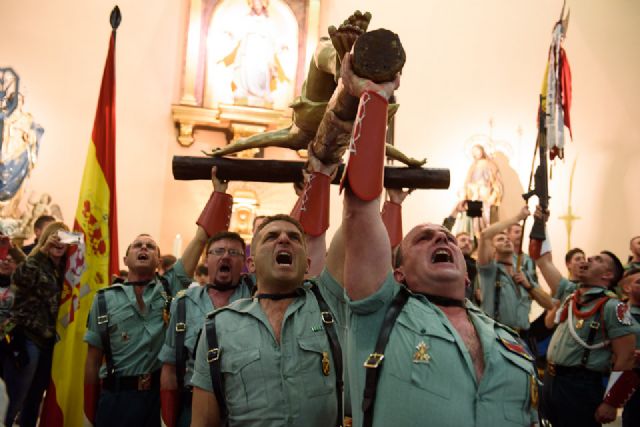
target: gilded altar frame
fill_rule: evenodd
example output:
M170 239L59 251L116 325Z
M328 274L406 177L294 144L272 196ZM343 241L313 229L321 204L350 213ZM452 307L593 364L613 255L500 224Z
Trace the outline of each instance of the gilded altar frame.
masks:
M205 106L204 100L206 87L207 45L207 37L211 20L216 10L226 0L191 0L188 21L180 101L172 106L172 117L178 129L178 142L184 147L190 146L194 141L194 129L203 129L220 131L225 134L228 144L236 139L287 126L291 123L291 109L248 106L231 103L224 103L211 107ZM290 7L297 21L298 27L298 53L293 91L294 97L299 94L319 37L319 24L320 0L280 0Z

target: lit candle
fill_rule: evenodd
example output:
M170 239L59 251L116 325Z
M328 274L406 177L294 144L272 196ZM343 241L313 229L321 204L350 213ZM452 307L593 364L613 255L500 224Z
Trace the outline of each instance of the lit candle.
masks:
M182 242L182 238L180 234L178 232L175 237L173 244L173 255L179 258L181 254Z

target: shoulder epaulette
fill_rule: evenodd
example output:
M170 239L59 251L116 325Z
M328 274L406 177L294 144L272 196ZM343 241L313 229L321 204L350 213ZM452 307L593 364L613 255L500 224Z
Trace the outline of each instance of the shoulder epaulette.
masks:
M610 290L607 290L603 293L610 298L614 299L618 299L618 295L614 292Z

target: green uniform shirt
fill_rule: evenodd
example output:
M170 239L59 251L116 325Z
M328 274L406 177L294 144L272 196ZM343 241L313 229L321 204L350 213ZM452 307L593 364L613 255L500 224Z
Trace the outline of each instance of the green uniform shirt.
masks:
M335 366L317 302L307 282L301 295L290 304L284 315L279 345L268 319L257 298L243 299L215 311L215 321L220 350L220 365L223 378L225 397L229 412L229 424L234 427L245 426L257 427L271 426L329 427L334 425L337 415L337 404ZM326 269L318 278L319 288L334 316L339 337L344 334L345 314L343 289L327 278ZM213 390L206 354L208 347L206 336L203 332L197 351L192 384L209 392ZM330 361L330 370L328 376L323 374L322 364L325 352Z
M640 349L640 310L640 306L638 306L630 305L630 312L632 316L634 319L635 325L638 326L638 331L639 333L636 334L636 349Z
M373 425L377 427L425 425L443 427L527 426L538 419L531 405L531 386L535 373L530 356L511 351L502 343L501 339L520 347L512 334L467 301L468 315L475 328L483 349L485 365L483 377L478 384L469 351L457 331L439 308L432 304L423 296L415 294L407 301L392 330L384 355L383 367L378 383ZM390 273L380 290L367 298L348 303L352 313L349 326L347 355L355 426L362 426L362 400L366 371L363 364L374 349L386 311L400 288Z
M163 344L165 336L165 329L162 312L166 302L162 295L164 289L159 279L154 279L150 284L146 285L143 295L143 299L145 306L145 313L141 312L138 306L133 286L126 284L114 284L102 291L105 295L108 314L110 344L117 376L131 376L154 372L161 367L161 363L158 359L158 354ZM172 295L176 295L178 291L189 285L191 281L184 270L181 259L164 276L168 282ZM101 349L103 348L98 329L97 319L98 315L97 302L96 296L88 317L87 330L83 340L90 345ZM100 373L101 378L106 377L106 368L103 364Z
M195 349L200 331L205 321L207 313L214 311L214 306L205 286L198 286L181 291L171 304L171 318L168 327L164 343L158 357L161 362L176 365L176 340L177 304L179 299L185 299L185 327L184 346L187 350L185 355L186 359L186 370L184 380L184 385L191 385L190 381L193 371L195 353ZM243 278L229 299L229 304L239 299L251 297L251 289L252 283L250 278Z
M553 334L548 348L547 357L549 361L562 366L581 366L585 348L572 337L568 328L569 318L559 324ZM625 325L618 318L617 309L619 304L625 304L612 297L603 307L602 316L599 321L602 326L597 331L593 344L600 343L605 340L603 325L606 330L606 338L612 339L631 334L636 334L640 332L638 325L634 324ZM603 348L591 350L585 367L590 370L606 373L610 370L612 353L609 345ZM580 322L580 318L574 315L573 322L576 334L586 343L589 335L589 326L596 313ZM565 300L577 289L578 285L563 278L560 283L555 297L564 303L559 310L563 310ZM583 297L605 295L606 289L602 288L591 288L584 293ZM581 309L581 311L587 311L594 306L595 300Z
M495 261L492 261L485 265L478 265L478 279L482 294L482 300L481 309L491 317L496 318L495 313L495 306L496 282L498 278L501 284L498 321L514 329L521 329L528 330L530 325L529 316L532 301L528 292L521 286L515 283L502 264L500 264ZM527 271L523 271L532 286L538 287L538 283L532 280Z

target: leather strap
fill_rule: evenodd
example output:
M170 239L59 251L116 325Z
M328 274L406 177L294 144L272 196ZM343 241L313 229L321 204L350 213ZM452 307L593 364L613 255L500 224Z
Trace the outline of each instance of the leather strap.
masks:
M218 192L214 191L211 195L196 223L204 229L209 237L215 234L215 233L228 230L230 223L233 201L232 196L226 193Z
M409 292L405 286L401 286L400 290L390 305L385 315L377 340L374 351L365 362L366 374L362 406L363 414L363 427L371 427L373 423L374 408L378 381L380 374L384 357L384 351L389 340L391 332L396 320L409 297Z
M221 353L218 342L215 323L215 316L206 321L205 330L207 341L207 359L209 366L213 390L218 405L220 417L220 426L226 426L228 421L228 409L224 394L222 377L220 365L220 357Z
M593 319L589 324L589 328L590 328L588 337L586 342L588 346L592 345L595 339L596 334L601 325L599 321L601 317L602 311L598 310L595 315ZM590 356L591 349L588 347L584 349L583 355L581 361L581 367L586 368L589 356ZM568 327L572 327L574 325L568 325Z
M98 316L97 320L98 326L98 331L102 345L106 364L107 378L111 377L115 375L115 369L110 342L110 337L108 329L109 321L108 309L104 292L106 290L102 289L98 291L97 298L97 312Z
M186 331L186 297L177 298L176 314L175 335L176 367L177 390L182 390L184 386L184 380L186 365L186 352L184 347Z
M334 326L334 319L331 310L323 297L318 287L312 283L311 289L316 299L321 312L321 317L330 347L335 368L336 382L337 408L337 415L336 426L339 427L342 425L344 417L343 402L344 386L343 373L342 352L337 333Z
M494 309L493 307L494 314L493 318L496 322L500 322L500 300L502 284L500 280L501 272L499 268L497 268L496 273L496 278L494 290Z

